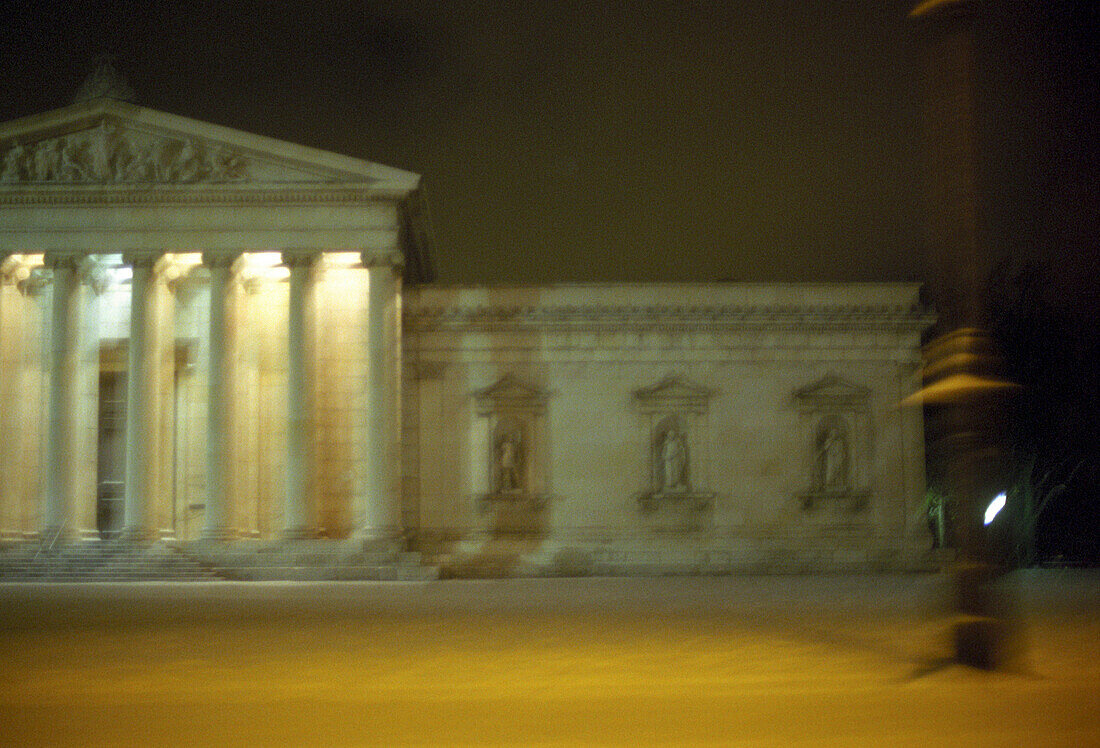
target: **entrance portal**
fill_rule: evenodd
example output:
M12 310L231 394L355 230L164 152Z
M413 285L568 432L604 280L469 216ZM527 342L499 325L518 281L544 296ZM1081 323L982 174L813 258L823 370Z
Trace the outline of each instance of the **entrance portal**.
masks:
M127 373L124 368L103 366L109 356L101 356L98 397L99 412L96 511L96 528L103 539L115 537L122 529L124 518L126 392Z

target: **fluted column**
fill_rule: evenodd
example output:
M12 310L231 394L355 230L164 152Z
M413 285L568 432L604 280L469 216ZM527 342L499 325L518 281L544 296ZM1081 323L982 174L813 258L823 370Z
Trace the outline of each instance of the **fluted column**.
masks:
M51 347L46 452L43 524L44 540L63 538L71 533L71 515L78 489L80 462L77 455L78 395L77 378L80 329L80 282L78 266L83 255L75 253L46 253L45 265L53 270L51 325Z
M234 533L231 521L234 491L236 487L235 474L234 446L236 437L234 384L236 367L235 280L233 266L239 255L203 253L203 262L210 270L209 361L208 382L207 457L207 492L203 538L213 540L227 539Z
M131 303L125 446L124 533L129 539L142 540L152 536L150 508L154 506L158 487L158 463L155 453L157 443L159 384L158 338L159 334L154 267L163 252L135 252L124 254L123 261L132 267Z
M393 258L363 257L368 277L367 339L366 351L367 357L364 403L363 488L358 494L359 503L355 516L356 535L365 541L392 540L401 535L399 463L399 418L398 403L400 392L398 376L399 312L398 304L399 268Z
M291 539L309 537L315 533L314 506L315 471L314 456L315 363L314 350L314 264L319 255L314 251L287 251L282 254L283 264L289 268L287 416L287 448L284 517L284 536Z
M17 327L16 320L19 309L12 306L18 300L17 279L23 269L22 256L9 257L7 252L0 251L0 477L0 538L15 536L18 526L18 507L21 497L20 467L18 458L20 437L23 425L17 417L17 408L21 405L22 395L18 387L22 374L21 368L15 364L15 352L20 341L12 334Z

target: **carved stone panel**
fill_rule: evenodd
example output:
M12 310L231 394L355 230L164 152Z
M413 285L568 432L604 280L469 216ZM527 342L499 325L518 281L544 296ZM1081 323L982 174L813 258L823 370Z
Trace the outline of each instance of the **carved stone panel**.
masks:
M126 129L106 118L91 128L31 142L17 140L0 145L0 184L170 184L247 182L250 178L250 162L242 153L222 145L202 142L188 137L173 137Z
M852 513L865 512L870 495L870 473L872 450L869 390L830 374L796 391L793 395L800 412L801 434L804 444L803 472L805 489L799 496L804 510L811 511L826 506Z
M707 490L709 465L706 457L708 440L706 415L712 391L678 377L667 377L654 385L636 390L634 396L637 409L647 417L646 455L649 472L637 501L644 513L652 513L669 504L695 513L707 510L713 502L713 493Z

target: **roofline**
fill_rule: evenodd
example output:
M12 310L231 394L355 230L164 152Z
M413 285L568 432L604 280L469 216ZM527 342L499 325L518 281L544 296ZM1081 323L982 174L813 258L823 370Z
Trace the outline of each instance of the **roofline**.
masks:
M0 142L18 139L28 133L45 129L79 126L101 116L111 116L142 124L147 124L190 132L215 140L229 142L242 149L266 153L277 152L280 157L312 166L343 171L370 178L378 187L386 187L408 194L418 189L421 178L419 174L377 163L216 124L108 98L97 98L0 123Z

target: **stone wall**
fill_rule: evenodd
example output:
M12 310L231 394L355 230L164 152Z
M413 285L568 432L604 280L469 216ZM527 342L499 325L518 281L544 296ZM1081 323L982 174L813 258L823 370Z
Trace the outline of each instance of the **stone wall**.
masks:
M919 336L929 320L919 306L915 284L789 285L619 285L512 288L410 288L405 295L404 436L405 506L421 549L456 567L484 564L516 573L851 569L896 568L917 565L930 544L922 512L924 474L921 412L897 406L919 383Z

